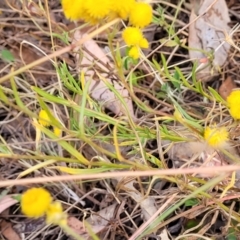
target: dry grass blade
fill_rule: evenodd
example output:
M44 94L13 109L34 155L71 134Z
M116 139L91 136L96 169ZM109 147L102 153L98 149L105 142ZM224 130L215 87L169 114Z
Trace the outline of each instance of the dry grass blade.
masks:
M239 51L240 33L239 29L240 1L208 0L156 0L152 1L76 0L48 0L28 1L6 0L0 2L0 178L1 195L0 204L2 237L15 240L22 236L28 239L101 239L141 240L170 239L240 239L239 193L240 175L240 136L238 115L240 111L240 84Z

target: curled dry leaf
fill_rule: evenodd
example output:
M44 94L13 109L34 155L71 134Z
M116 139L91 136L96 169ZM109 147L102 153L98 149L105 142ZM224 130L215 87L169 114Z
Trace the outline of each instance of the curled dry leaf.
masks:
M230 76L221 84L221 86L219 88L219 93L221 97L225 100L227 99L227 98L234 88L238 88L237 87L235 83Z
M85 74L85 78L86 82L90 81L89 92L93 99L97 101L117 115L125 115L125 108L121 102L116 96L113 91L111 91L107 85L112 85L117 92L121 95L125 102L127 106L129 112L133 117L133 106L128 92L122 84L114 78L114 74L109 70L115 68L103 51L93 39L85 41L81 49L79 47L75 49L75 53L80 53L76 56L79 63L79 71L83 71ZM87 36L87 34L83 34L80 30L76 30L73 39L73 43L74 43Z
M189 27L189 46L190 48L189 53L190 57L194 63L197 59L197 65L199 66L199 70L197 74L197 77L204 81L209 80L212 74L217 72L215 71L224 64L228 56L228 52L231 46L226 42L224 42L225 34L229 32L230 29L228 25L230 21L228 10L225 0L219 0L215 1L211 0L193 0L193 9L190 16L190 22L192 22ZM208 61L205 61L211 52L213 52L213 59L211 63L209 58ZM197 20L197 16L200 16Z

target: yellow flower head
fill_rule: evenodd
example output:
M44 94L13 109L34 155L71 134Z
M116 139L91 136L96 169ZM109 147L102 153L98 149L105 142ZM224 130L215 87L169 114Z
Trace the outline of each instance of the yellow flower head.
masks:
M128 53L128 55L134 59L138 59L140 56L140 51L139 47L135 46L131 47L131 48Z
M22 194L21 203L21 209L24 214L28 217L33 218L38 218L44 215L49 207L52 201L52 198L49 192L43 188L31 188L24 193Z
M38 120L40 125L41 125L45 127L51 126L50 125L50 119L46 111L42 109L41 111L40 109L39 116L39 120Z
M139 43L139 47L144 48L148 48L149 47L149 43L146 38L142 38Z
M129 16L131 10L135 4L136 3L135 0L113 0L113 10L117 15L118 16L123 19L126 20Z
M61 137L62 134L62 130L56 127L53 127L53 131L56 136Z
M131 25L142 28L150 24L152 20L152 9L151 5L150 5L146 3L141 2L137 2L131 10L129 17L129 21Z
M228 108L229 106L229 111L231 115L234 119L239 120L240 118L240 90L235 90L230 93L230 94L227 98Z
M83 6L83 4L84 0L62 0L62 5L63 11L66 17L67 18L73 20L77 20L81 19L81 16L84 11Z
M85 8L87 13L92 17L96 19L102 19L106 17L112 10L113 9L112 0L86 0L84 3L84 8Z
M141 30L137 28L133 27L127 27L127 29L126 27L122 33L122 35L123 39L128 46L132 46L137 45L138 47L141 41L142 41L143 37Z
M56 201L51 204L50 205L46 212L46 222L49 224L62 225L66 225L67 223L67 216L63 211L61 203L57 201Z
M89 12L84 11L86 12L82 13L81 18L82 20L93 25L97 24L99 21L99 19L95 18L92 16L87 13Z
M204 138L209 145L210 146L214 148L222 148L226 146L229 139L229 133L225 127L220 127L214 126L212 127L206 127L204 133Z

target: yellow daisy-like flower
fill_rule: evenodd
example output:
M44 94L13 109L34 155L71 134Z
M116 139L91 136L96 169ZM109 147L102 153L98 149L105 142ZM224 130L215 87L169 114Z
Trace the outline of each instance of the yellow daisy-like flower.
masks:
M118 16L123 19L126 20L129 16L131 10L134 6L136 2L135 0L113 0L113 10L117 15Z
M39 120L38 120L40 125L44 126L45 127L51 126L50 125L50 119L46 111L42 109L41 109L39 113Z
M149 47L149 43L146 38L142 38L139 43L139 47L144 48L148 48Z
M54 201L49 207L46 212L46 222L49 224L53 224L62 226L67 224L67 214L64 213L63 210L61 203L57 201Z
M129 21L131 25L142 28L150 24L152 20L152 9L151 5L150 5L146 3L141 2L137 2L133 7L131 10L129 17Z
M102 19L106 17L112 10L113 8L113 4L112 6L113 1L111 0L86 0L84 3L84 8L85 8L87 13L92 17L96 19Z
M233 90L227 98L227 101L229 109L230 114L234 119L239 120L240 118L240 90L234 90L234 92Z
M54 134L59 137L62 135L62 130L56 127L54 127L53 130Z
M131 47L131 48L128 53L128 55L134 59L138 59L140 56L140 51L139 47L135 46Z
M86 12L82 13L81 18L82 20L93 25L97 24L99 21L99 19L95 18L92 16L87 13L89 12L84 11Z
M216 125L212 127L206 127L204 133L204 138L209 145L210 146L214 148L222 148L226 146L229 139L229 133L225 127L217 127Z
M81 19L81 16L84 11L83 6L84 0L62 0L62 6L64 14L65 14L66 18L73 20L77 20Z
M21 210L27 217L34 218L38 218L44 215L49 207L52 201L52 198L49 192L43 188L31 188L24 193L22 194L21 203Z
M125 42L128 46L132 46L136 45L138 46L142 40L143 39L143 35L140 29L133 27L128 27L124 29L122 33L122 36Z

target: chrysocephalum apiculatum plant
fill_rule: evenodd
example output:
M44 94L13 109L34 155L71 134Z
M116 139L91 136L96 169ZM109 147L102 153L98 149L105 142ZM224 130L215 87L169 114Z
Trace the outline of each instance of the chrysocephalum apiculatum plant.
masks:
M240 90L233 90L227 98L227 102L230 114L235 120L239 120L240 118Z
M152 8L150 4L133 0L123 0L119 1L113 0L62 0L62 6L65 17L71 20L82 20L91 24L100 24L114 19L115 18L119 18L123 20L128 20L129 27L128 25L122 32L122 37L129 49L128 55L137 60L140 56L140 49L150 47L147 39L143 36L142 29L151 23L152 17ZM67 233L71 235L76 239L81 239L67 226L67 214L64 213L61 203L53 200L50 193L45 188L31 188L21 195L21 210L28 218L39 218L45 216L46 223L58 225L64 229ZM38 124L43 127L48 127L52 126L51 119L48 114L44 109L39 110ZM55 135L60 136L62 131L56 127L52 127Z
M204 138L208 145L216 149L219 149L224 148L227 146L229 139L229 133L226 127L219 127L216 125L212 125L214 126L209 126L205 128L204 133Z
M30 218L32 218L36 219L44 216L47 224L52 224L60 226L65 232L73 237L78 240L79 239L83 239L77 234L68 226L67 221L67 214L63 211L62 204L58 201L54 201L49 191L41 187L37 188L36 186L36 188L32 188L23 193L21 197L21 210L23 214Z
M146 38L143 36L142 29L151 23L152 19L152 8L150 4L144 2L140 2L133 0L123 0L119 1L113 0L62 0L62 5L64 13L67 18L71 20L82 20L88 23L93 24L103 23L110 20L115 18L119 18L123 20L128 20L128 26L123 30L122 35L124 41L129 48L128 55L134 59L138 59L140 56L140 48L148 48L149 44Z

